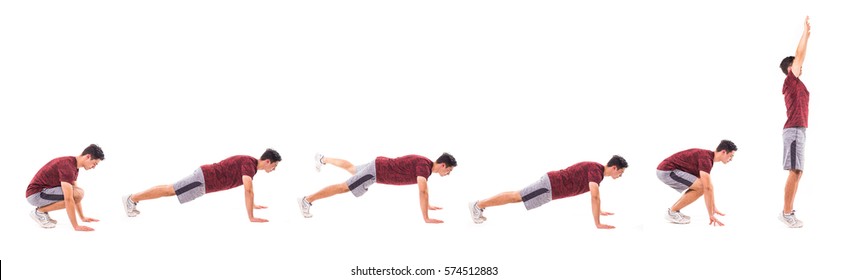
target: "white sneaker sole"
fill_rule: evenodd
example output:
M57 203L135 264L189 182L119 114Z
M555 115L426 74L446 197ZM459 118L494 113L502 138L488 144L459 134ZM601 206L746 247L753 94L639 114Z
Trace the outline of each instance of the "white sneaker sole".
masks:
M300 211L304 218L311 218L313 214L303 211L303 198L299 198L297 202L299 207Z
M481 217L478 220L475 216L475 202L470 202L469 205L469 209L473 223L480 224L484 222L485 220L485 219Z
M781 214L777 217L783 224L790 228L801 228L803 227L803 223L799 221L798 222L798 223L794 225L790 224L787 220L783 218Z
M676 224L689 224L691 220L685 219L681 221L676 221L670 216L666 214L665 217L665 219L669 222Z
M45 228L53 228L57 225L56 224L49 222L46 224L42 224L40 220L37 215L33 212L30 212L30 217L39 224L40 227Z
M130 211L128 211L129 207L129 197L132 195L127 195L122 197L123 206L126 214L127 214L128 217L133 217L137 216L140 212L136 210Z

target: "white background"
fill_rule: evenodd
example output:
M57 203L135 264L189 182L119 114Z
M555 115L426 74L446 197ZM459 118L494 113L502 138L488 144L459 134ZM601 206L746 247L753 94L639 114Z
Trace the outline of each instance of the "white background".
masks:
M387 276L349 276L355 266L431 268L450 266L498 266L498 276L428 276L419 279L617 279L628 277L663 279L752 276L758 279L839 278L844 243L842 161L845 46L843 12L825 1L773 1L751 4L722 1L686 5L671 1L617 1L582 3L548 1L7 1L0 5L0 80L2 144L0 203L2 279L46 277L145 279L160 277L375 279ZM315 203L312 220L301 218L294 200L349 177L343 170L328 167L318 174L311 163L315 151L361 164L378 156L424 155L433 159L445 151L453 154L460 164L449 177L430 177L430 202L445 209L429 213L445 224L423 224L415 186L375 186L361 199L345 194ZM249 224L244 209L242 188L211 194L182 206L173 197L141 203L138 218L126 218L119 205L120 196L183 178L199 166L237 154L257 156L270 146L284 157L276 172L255 175L256 202L270 207L255 213L271 223ZM588 195L559 200L529 212L519 204L487 209L488 223L472 224L466 203L527 186L545 173L582 161L605 162L618 153L631 163L622 179L602 181L602 209L618 213L601 221L619 227L613 231L594 229ZM781 169L781 130L785 120L780 59L795 52L806 14L812 16L812 31L802 78L811 92L806 168L795 206L807 227L789 230L778 221L786 172ZM101 219L93 232L74 232L64 212L51 213L60 223L52 230L41 229L26 215L32 208L24 199L25 187L42 164L58 156L76 155L91 142L101 145L107 157L95 170L80 172L78 183L88 192L83 202L86 215ZM717 207L727 214L724 228L709 227L702 199L683 211L692 217L691 225L666 224L661 215L679 196L655 178L654 169L666 156L689 147L712 149L723 139L731 139L740 147L733 162L713 168Z

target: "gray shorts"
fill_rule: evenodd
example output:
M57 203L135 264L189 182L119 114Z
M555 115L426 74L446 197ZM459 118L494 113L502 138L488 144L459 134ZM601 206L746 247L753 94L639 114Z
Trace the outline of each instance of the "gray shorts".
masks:
M531 210L552 201L552 189L551 184L549 178L547 174L545 174L537 181L531 184L520 191L521 198L527 210Z
M783 165L785 170L803 170L804 164L804 154L806 138L805 127L792 127L783 129L784 156Z
M64 200L64 195L61 186L49 188L44 188L41 192L33 194L27 197L27 201L32 205L37 207L41 207L49 205L54 203L59 202Z
M369 186L375 183L376 177L375 160L368 163L362 165L356 166L356 174L349 178L346 182L350 191L355 197L359 197L368 191Z
M198 168L190 175L173 184L175 193L180 203L183 204L191 201L205 194L206 190L205 179L201 168Z
M698 178L696 176L681 170L675 169L676 170L669 171L657 170L656 174L659 179L664 183L681 193L683 193L689 189Z

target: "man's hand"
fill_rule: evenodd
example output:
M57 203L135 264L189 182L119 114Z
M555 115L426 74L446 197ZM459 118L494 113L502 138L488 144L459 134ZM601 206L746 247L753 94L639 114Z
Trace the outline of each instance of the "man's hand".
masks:
M87 217L81 217L81 220L84 222L99 222L99 220L95 218Z
M86 226L77 225L79 226L75 226L74 229L77 231L94 231L94 229Z
M718 219L713 216L710 216L710 223L708 224L715 226L724 226L724 224L718 220Z
M427 208L430 210L441 210L442 208L437 206L433 206L431 205Z
M600 210L600 215L603 216L608 216L613 215L615 214L611 212L601 211Z
M269 220L260 218L252 217L254 218L250 218L251 223L252 222L256 222L260 223L269 222L267 221Z
M805 19L804 30L806 33L810 33L810 22L809 17L808 15Z
M599 229L614 229L615 227L611 225L602 224L598 224L595 226Z
M427 223L443 223L443 221L441 220L429 218L426 218L425 221Z
M266 209L267 207L268 206L256 205L254 203L254 209Z

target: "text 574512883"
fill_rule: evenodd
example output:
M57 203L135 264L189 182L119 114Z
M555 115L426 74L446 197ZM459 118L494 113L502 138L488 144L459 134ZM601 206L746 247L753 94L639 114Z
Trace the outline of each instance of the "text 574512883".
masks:
M498 275L498 267L466 267L444 267L444 275Z

